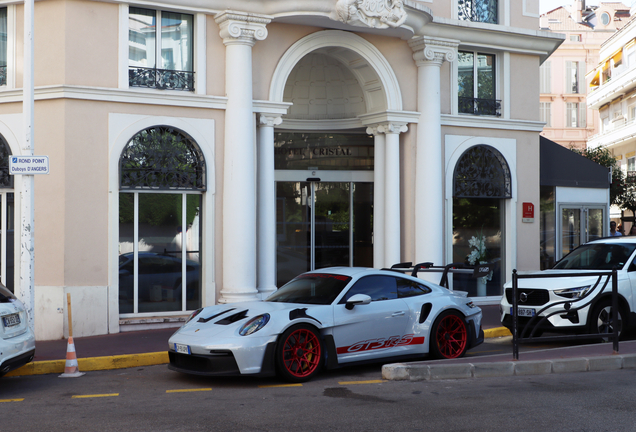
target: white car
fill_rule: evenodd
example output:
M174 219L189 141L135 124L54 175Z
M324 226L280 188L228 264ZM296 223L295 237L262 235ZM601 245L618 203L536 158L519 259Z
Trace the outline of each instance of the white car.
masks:
M0 376L4 375L10 371L18 368L32 361L35 353L35 337L28 325L27 311L21 301L16 298L7 288L0 284Z
M463 356L466 350L483 342L484 333L481 328L482 311L464 295L456 294L443 287L394 271L363 268L338 267L318 270L302 274L272 294L267 300L211 306L195 311L186 323L169 340L169 369L190 374L209 375L255 374L269 376L278 373L281 378L294 382L308 381L324 367L331 369L359 362L418 357L431 353L436 358L454 358Z
M546 331L585 334L604 334L613 332L614 318L611 308L612 283L607 277L589 276L585 274L602 271L609 271L617 267L619 304L618 325L620 335L625 330L636 325L636 237L612 237L592 241L577 248L556 263L553 269L537 272L523 273L529 274L556 275L554 277L518 279L518 331L521 332L526 324L537 315L530 327L546 316L550 316L534 332L535 337ZM502 324L512 331L512 283L508 282L504 287L505 294L502 298L500 311ZM570 277L555 277L565 273L577 273L581 276ZM525 330L524 336L529 336L532 329Z

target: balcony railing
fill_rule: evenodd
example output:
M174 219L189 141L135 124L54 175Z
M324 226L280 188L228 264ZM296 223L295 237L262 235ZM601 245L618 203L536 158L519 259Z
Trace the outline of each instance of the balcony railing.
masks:
M501 114L501 100L488 99L469 98L459 97L459 113L468 114L490 116L495 116L499 117Z
M130 67L129 70L129 85L132 87L139 87L152 88L168 90L194 91L194 72L184 71L165 70L153 68Z
M0 86L6 85L7 83L7 67L5 66L0 66Z
M458 14L458 18L461 20L486 23L497 24L497 18L498 0L458 0L459 7Z

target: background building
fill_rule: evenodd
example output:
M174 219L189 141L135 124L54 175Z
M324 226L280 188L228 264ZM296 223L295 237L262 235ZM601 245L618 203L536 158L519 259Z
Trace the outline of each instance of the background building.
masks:
M585 148L588 139L599 132L599 120L598 113L587 106L588 82L587 73L595 68L599 60L599 50L602 43L610 37L628 21L630 16L629 7L619 2L603 2L598 6L586 7L585 1L575 1L569 6L563 6L541 15L540 24L542 29L565 34L565 41L541 67L540 114L546 125L541 135L568 148Z
M497 263L489 283L479 286L471 279L454 278L452 286L483 302L497 303L511 269L530 270L539 268L538 234L539 224L524 215L523 208L539 204L539 67L561 42L563 37L538 30L538 0L424 1L273 0L244 2L183 0L151 4L80 0L71 2L43 1L35 3L35 154L50 155L51 174L35 178L35 325L38 339L59 339L66 333L65 293L73 294L73 334L83 336L177 324L193 310L203 305L264 298L299 272L331 265L386 267L401 261L447 263L468 260L473 236L487 243L481 259ZM6 81L0 92L0 130L5 158L21 153L23 4L6 5L5 23ZM15 287L20 253L12 221L19 220L19 178L5 178L2 198L2 281Z

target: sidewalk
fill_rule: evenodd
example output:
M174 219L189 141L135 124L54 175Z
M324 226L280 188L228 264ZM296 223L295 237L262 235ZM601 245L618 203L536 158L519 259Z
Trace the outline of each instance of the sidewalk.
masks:
M518 362L510 362L512 353L491 356L469 357L451 360L441 360L385 365L383 369L384 379L443 379L488 376L522 375L528 371L538 373L554 373L562 370L569 371L595 370L599 367L636 367L636 341L620 343L620 356L612 355L612 344L593 344L576 347L556 348L522 353ZM104 370L155 365L168 363L168 340L177 328L172 328L121 333L89 337L73 338L80 371ZM60 374L64 372L66 354L68 343L67 339L53 341L37 341L34 361L6 375L17 376L53 373ZM497 337L511 335L506 329L501 327L499 319L499 305L480 306L484 314L482 326L487 337Z

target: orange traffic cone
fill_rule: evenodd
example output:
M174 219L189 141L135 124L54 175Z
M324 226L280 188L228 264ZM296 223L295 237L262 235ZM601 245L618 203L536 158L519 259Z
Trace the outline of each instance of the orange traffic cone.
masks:
M84 373L79 372L78 363L74 344L72 336L68 340L68 344L66 356L65 370L63 374L58 377L79 377L85 374Z

